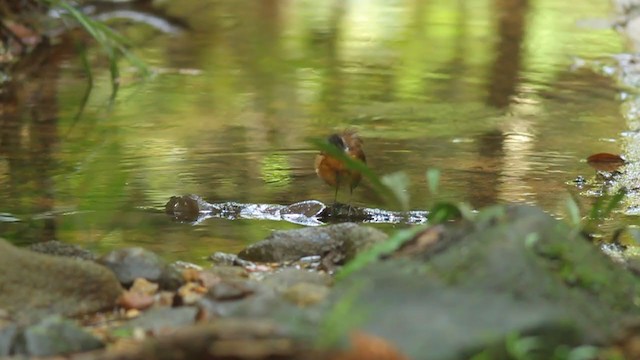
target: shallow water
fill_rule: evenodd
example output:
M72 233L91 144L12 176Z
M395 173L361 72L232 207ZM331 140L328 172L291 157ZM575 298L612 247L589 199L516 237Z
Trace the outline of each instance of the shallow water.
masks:
M78 56L62 49L35 71L25 71L3 95L0 183L1 211L22 220L0 222L0 235L22 244L56 238L100 251L122 246L145 245L169 258L199 262L213 251L234 252L278 229L299 227L287 222L211 219L194 226L175 222L159 211L172 195L196 193L210 202L274 203L287 204L309 199L331 203L334 191L316 178L313 167L316 151L306 140L349 127L357 128L364 140L369 165L380 175L404 170L412 180L409 190L412 209L425 209L436 200L466 201L476 208L495 203L518 202L537 204L559 217L564 215L564 198L580 191L570 182L580 175L590 178L594 173L582 159L596 152L620 153L620 138L625 126L620 115L619 90L613 80L587 68L575 68L576 59L597 60L625 50L621 38L612 30L578 25L610 16L608 3L597 0L566 2L540 0L523 7L516 1L358 1L348 2L183 0L161 9L189 26L180 34L163 34L146 25L115 24L134 43L138 54L154 67L155 77L142 81L126 61L121 61L122 81L114 103L108 104L111 90L108 69L98 48L89 53L93 65L94 87L80 118L76 119L88 84ZM385 207L366 183L355 190L352 203L360 206ZM427 190L425 171L431 167L441 169L440 190L435 198Z

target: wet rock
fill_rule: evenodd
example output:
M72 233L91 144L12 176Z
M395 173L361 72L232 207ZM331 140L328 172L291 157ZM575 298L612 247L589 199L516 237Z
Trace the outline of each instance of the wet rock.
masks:
M240 259L238 255L220 252L216 252L208 257L215 265L224 266L234 266L249 267L256 266L252 262Z
M485 349L491 358L501 358L507 337L513 334L535 336L544 347L539 358L551 358L556 346L603 342L610 337L623 320L640 315L640 310L635 303L640 295L639 281L622 267L614 263L573 229L536 208L527 206L489 208L482 211L474 223L447 226L438 246L428 246L411 257L398 258L372 264L335 285L332 295L337 298L334 312L343 306L341 322L389 340L411 358L448 359L469 358Z
M4 309L17 318L28 320L35 319L52 314L61 314L71 316L86 314L113 307L122 291L120 284L112 272L102 266L91 262L41 254L27 250L17 248L0 238L0 308Z
M198 310L194 307L186 306L173 308L165 307L154 308L145 312L139 317L130 321L119 329L131 329L140 328L147 332L155 334L162 334L171 332L181 327L194 324Z
M143 278L149 281L158 283L162 289L175 290L179 288L184 282L179 271L165 263L159 256L152 252L142 248L136 247L115 250L101 257L98 262L112 270L123 285L129 287L136 278Z
M260 262L275 262L294 261L306 256L321 255L332 253L337 262L349 261L360 251L367 248L373 244L383 241L387 238L386 234L376 229L351 223L341 224L285 231L275 231L267 238L241 251L238 255L241 259Z
M13 345L18 333L18 327L15 323L8 321L0 320L0 357L8 356L11 353Z
M201 212L210 210L212 204L209 204L200 197L196 195L184 195L182 196L172 196L165 205L165 213L174 216L177 220L186 221L192 221L198 219Z
M318 219L321 214L326 210L326 205L316 200L307 200L286 206L281 212L283 219L290 222L308 226L321 225L322 223Z
M98 349L104 346L102 342L94 336L84 330L70 320L65 319L58 315L54 315L26 328L22 335L23 339L23 343L18 345L20 349L18 352L33 356L46 356L61 355Z
M37 243L30 246L29 245L29 249L36 252L41 253L52 255L69 257L78 259L87 260L95 260L96 257L95 254L88 250L82 248L76 245L63 243L59 241L55 240L45 242Z

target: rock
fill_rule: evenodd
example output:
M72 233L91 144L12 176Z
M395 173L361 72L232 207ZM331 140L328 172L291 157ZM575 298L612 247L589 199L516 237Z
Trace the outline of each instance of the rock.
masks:
M248 274L244 268L235 266L231 266L217 265L203 271L212 274L223 280L237 280L249 277Z
M251 267L256 266L252 262L240 259L237 255L233 254L226 253L220 252L215 252L214 254L210 255L209 260L211 260L215 265L220 266L234 266L247 267Z
M219 301L228 301L241 299L254 294L258 290L259 286L254 280L228 280L227 281L223 281L215 285L208 290L207 297Z
M172 334L150 339L137 346L113 353L107 353L96 358L104 360L126 360L149 359L165 360L176 359L303 359L308 358L308 348L292 339L277 322L265 319L235 319L218 319L212 323L193 326L179 330Z
M41 253L52 255L62 256L85 260L95 260L96 257L95 254L88 250L82 248L76 245L68 244L55 240L54 240L33 244L29 247L29 249L36 252Z
M325 300L331 291L327 286L310 283L300 282L285 289L282 293L282 297L299 306L307 306L319 303Z
M172 308L164 307L154 308L145 312L139 317L130 321L118 329L131 329L140 328L148 332L156 334L161 334L173 331L181 327L194 324L198 310L194 307L187 306Z
M0 306L18 319L37 319L50 314L61 314L69 316L81 315L111 308L115 305L117 299L122 292L122 288L113 273L104 267L92 262L41 254L27 250L17 248L0 238Z
M179 288L184 282L180 272L163 261L159 256L152 252L138 247L132 247L115 250L101 257L98 262L112 270L120 281L125 286L130 286L136 278L143 278L149 281L158 283L162 289L175 290Z
M259 262L275 262L294 261L306 256L323 255L332 252L338 252L340 261L347 261L353 258L356 254L372 245L383 241L387 238L386 234L376 229L351 223L341 224L284 231L275 231L267 238L241 251L238 255L242 259Z
M16 339L18 330L18 326L14 323L4 320L0 320L0 357L4 357L9 355L11 353L15 339Z
M143 310L148 308L152 306L155 302L155 297L151 295L142 293L135 291L129 290L124 292L118 300L118 305L127 310L135 309L138 310Z
M640 295L639 281L621 266L614 263L573 229L536 208L527 206L485 208L473 224L447 225L439 246L427 246L424 252L373 264L349 276L333 287L334 305L323 318L340 318L339 322L382 337L397 345L400 351L413 358L446 359L470 358L484 350L492 358L504 358L506 339L516 334L535 337L544 348L536 352L542 358L551 358L556 347L604 342L611 337L624 320L640 315L636 302Z
M300 283L305 283L326 286L330 286L333 282L332 278L328 275L324 273L314 272L292 268L285 268L277 272L266 276L263 281L263 285L264 285L277 291L284 291L290 287Z
M47 318L36 324L27 327L22 334L24 343L19 346L27 355L36 356L48 356L68 354L98 349L104 346L101 341L81 328L72 321L65 319L58 315L54 315Z

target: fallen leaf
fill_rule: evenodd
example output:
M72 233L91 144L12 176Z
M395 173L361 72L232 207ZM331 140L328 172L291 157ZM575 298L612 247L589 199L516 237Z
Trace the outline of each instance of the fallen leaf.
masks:
M613 154L607 153L599 153L591 155L587 159L587 163L592 167L597 170L601 171L612 172L618 170L621 166L625 164L625 160L621 156Z

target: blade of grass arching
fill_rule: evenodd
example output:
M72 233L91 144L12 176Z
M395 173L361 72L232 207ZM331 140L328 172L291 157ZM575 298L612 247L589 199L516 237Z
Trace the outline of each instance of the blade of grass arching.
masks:
M359 254L351 261L341 268L337 273L335 277L336 281L339 281L345 278L354 272L361 269L367 265L376 261L383 255L389 254L399 248L401 245L415 237L418 233L426 229L429 225L424 225L420 226L417 226L407 229L397 231L388 239L381 243L374 245L369 249Z
M408 211L410 199L408 191L409 184L410 180L406 173L402 171L388 174L381 177L381 182L393 193L394 197L400 204L403 211Z
M602 212L603 207L603 203L604 201L602 196L601 196L596 199L596 200L594 204L593 204L589 214L589 221L595 221L599 219L600 219L600 215Z
M401 203L395 196L393 192L382 182L381 178L377 175L364 163L358 160L356 160L347 155L340 149L324 140L315 138L311 138L307 140L320 150L341 161L348 169L360 172L364 177L368 179L377 194L387 201L397 205Z
M89 98L93 88L93 76L91 68L89 61L86 47L81 43L77 43L78 52L80 56L82 67L87 77L87 87L83 95L78 111L74 117L73 122L71 125L70 130L73 128L84 112Z
M434 196L438 193L440 177L440 170L438 169L433 168L429 168L426 173L426 177L430 195Z
M611 213L621 202L626 194L626 190L625 189L621 189L613 195L607 203L605 207L603 212L602 217L609 217Z
M113 53L109 56L110 66L111 84L112 90L109 101L109 107L111 107L115 101L116 96L119 89L119 83L120 85L119 76L120 76L118 64L118 57Z
M122 55L146 77L151 73L147 65L127 48L126 45L130 45L130 41L125 37L118 33L102 22L94 20L80 11L70 4L64 1L58 1L56 4L67 11L73 19L79 23L100 45L109 57L110 65L114 63L116 54L114 50L118 50ZM112 93L117 93L117 89L113 88ZM112 77L117 74L112 72ZM112 71L115 68L111 66Z
M106 38L96 25L97 22L92 19L84 14L73 6L65 1L59 1L55 3L68 12L70 16L80 24L102 47L106 48L110 47Z
M102 23L96 22L96 27L105 33L113 42L113 46L135 67L146 76L150 74L151 72L148 65L126 47L131 45L130 41L125 37Z

